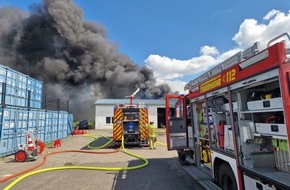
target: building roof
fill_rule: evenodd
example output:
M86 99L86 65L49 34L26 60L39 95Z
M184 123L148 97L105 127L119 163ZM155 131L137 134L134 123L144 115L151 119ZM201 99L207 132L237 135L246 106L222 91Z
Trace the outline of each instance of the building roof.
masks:
M125 104L130 104L130 99L97 99L95 103L95 105L108 105ZM146 105L156 105L165 106L165 99L133 99L132 103L134 104L143 103Z

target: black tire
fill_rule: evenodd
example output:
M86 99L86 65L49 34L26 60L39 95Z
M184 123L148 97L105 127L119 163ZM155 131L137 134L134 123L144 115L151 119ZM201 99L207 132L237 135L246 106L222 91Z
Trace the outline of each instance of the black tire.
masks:
M181 165L183 166L187 165L185 161L185 154L184 150L178 150L178 158Z
M15 157L15 161L18 162L25 162L27 159L27 153L23 150L18 150L20 151L16 152Z
M219 187L220 187L224 190L238 190L237 183L235 176L232 170L228 164L224 163L219 167L218 174L218 183Z

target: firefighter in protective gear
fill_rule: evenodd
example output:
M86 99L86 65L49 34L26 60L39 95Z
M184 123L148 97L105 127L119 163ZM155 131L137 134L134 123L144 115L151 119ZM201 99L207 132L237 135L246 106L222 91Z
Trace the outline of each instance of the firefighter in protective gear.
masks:
M149 141L150 149L154 149L152 148L156 149L156 125L155 127L154 122L150 122L150 126L149 124L148 129L149 134L148 135L149 137Z

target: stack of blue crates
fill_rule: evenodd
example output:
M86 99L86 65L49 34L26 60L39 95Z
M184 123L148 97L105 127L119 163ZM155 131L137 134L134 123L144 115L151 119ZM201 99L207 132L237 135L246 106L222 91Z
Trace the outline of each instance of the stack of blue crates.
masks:
M27 144L27 133L33 133L35 138L47 143L59 139L65 139L71 132L73 124L73 115L68 113L67 111L56 111L46 110L42 108L43 86L43 82L30 77L0 64L0 105L1 103L0 112L0 157L12 154L18 151L20 145L23 145Z

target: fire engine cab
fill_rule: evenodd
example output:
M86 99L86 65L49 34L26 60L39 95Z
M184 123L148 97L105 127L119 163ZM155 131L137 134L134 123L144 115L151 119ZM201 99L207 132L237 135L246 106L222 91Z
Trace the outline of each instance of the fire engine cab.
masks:
M167 146L168 150L177 150L179 158L182 164L191 163L200 171L208 175L217 185L226 190L281 189L290 189L290 160L289 153L290 131L290 49L286 48L290 41L289 34L285 33L270 41L265 49L259 50L259 42L245 50L238 53L186 84L185 89L190 91L185 95L166 94L166 122ZM175 112L170 111L174 106Z

